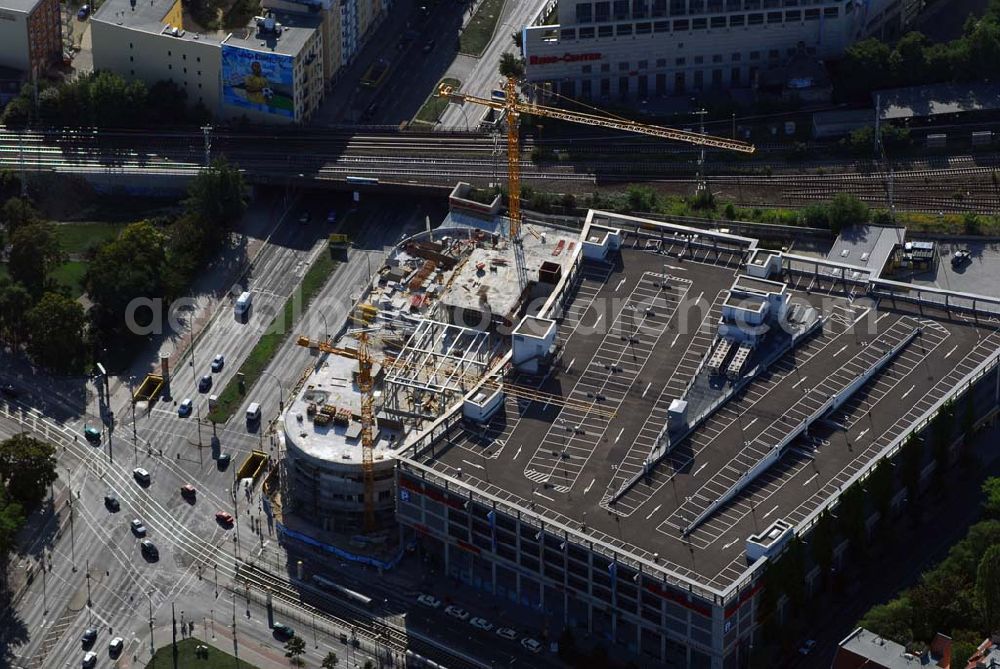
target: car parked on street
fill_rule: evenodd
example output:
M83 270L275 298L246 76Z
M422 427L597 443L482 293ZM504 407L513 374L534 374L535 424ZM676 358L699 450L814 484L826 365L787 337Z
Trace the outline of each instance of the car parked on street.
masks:
M101 440L101 431L100 429L90 425L85 425L83 432L86 440L93 444L99 444Z
M189 398L185 398L178 406L177 412L179 417L185 417L189 416L192 412L193 406L193 401Z
M223 354L217 354L213 359L211 365L211 371L214 373L220 372L223 368L225 363L225 358Z
M230 512L220 511L215 514L215 518L217 522L225 526L231 526L234 521L233 515Z
M133 519L130 524L131 530L136 536L141 537L145 537L147 533L147 529L144 525L141 520L137 519Z
M151 477L149 472L143 468L135 468L133 471L133 476L140 484L145 485L149 485L151 481Z
M93 628L87 628L81 637L81 643L84 648L89 648L95 643L97 636L97 630Z
M151 561L155 561L159 559L159 554L158 549L153 542L147 539L143 539L140 543L140 548L143 555Z
M436 609L441 606L441 601L434 597L430 595L426 594L420 594L417 598L418 602L425 606Z
M112 512L116 512L120 510L120 503L116 496L110 495L105 495L104 500L105 507Z
M293 628L285 624L276 621L272 628L274 635L280 638L289 639L295 636L295 632Z
M112 658L117 658L121 653L124 647L124 641L122 637L114 637L109 643L109 653Z
M512 641L516 640L518 636L517 632L513 628L507 627L502 627L496 630L496 634L502 638L507 640Z
M92 651L85 652L81 665L82 669L91 669L96 666L97 657L98 657L96 653Z
M457 619L464 621L469 619L470 615L467 611L455 605L450 605L445 609L445 613Z
M204 393L211 389L213 381L213 377L210 375L204 375L199 379L198 388L199 392Z
M90 4L83 4L79 9L77 13L77 20L83 21L87 19L90 13Z
M951 259L952 266L956 268L961 267L972 262L971 253L967 250L962 249L955 252Z
M196 490L194 486L190 484L186 484L180 487L180 495L186 499L194 499L196 495Z
M521 641L521 645L527 650L532 653L536 654L540 652L542 648L542 644L538 641L532 638L525 637Z
M480 617L474 617L469 621L472 626L483 631L489 632L493 629L494 625L484 618Z

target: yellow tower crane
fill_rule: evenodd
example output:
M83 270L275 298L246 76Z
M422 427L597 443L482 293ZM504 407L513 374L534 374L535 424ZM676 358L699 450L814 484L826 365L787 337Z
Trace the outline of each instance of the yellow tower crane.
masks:
M504 114L507 125L508 189L509 200L508 211L510 222L510 238L516 241L519 237L521 221L520 198L520 177L521 173L518 125L518 119L521 114L529 114L587 125L631 132L708 147L717 148L752 154L756 149L753 145L742 141L636 122L602 115L583 113L544 106L520 100L517 91L517 80L509 76L504 85L504 100L482 98L457 92L449 85L443 84L439 87L438 95L460 103L469 102L493 108Z
M358 352L357 356L359 368L357 382L361 395L361 427L362 463L364 486L364 528L366 533L372 533L375 528L374 501L374 479L373 432L372 427L374 423L373 406L374 402L373 391L374 382L371 375L372 365L372 360L368 344L368 331L360 331L355 336L358 342Z

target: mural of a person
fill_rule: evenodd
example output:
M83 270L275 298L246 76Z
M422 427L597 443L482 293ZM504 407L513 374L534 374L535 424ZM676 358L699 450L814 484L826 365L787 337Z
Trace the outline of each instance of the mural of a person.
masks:
M263 74L260 62L254 60L251 64L251 73L247 74L244 80L244 86L246 93L246 97L248 101L260 104L267 104L267 99L265 95L265 91L269 86L269 81Z

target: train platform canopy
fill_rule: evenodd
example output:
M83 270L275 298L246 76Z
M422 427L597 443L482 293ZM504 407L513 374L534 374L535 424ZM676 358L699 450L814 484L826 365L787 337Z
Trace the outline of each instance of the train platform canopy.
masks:
M870 225L857 225L846 228L841 231L827 255L828 260L869 270L872 276L878 277L895 248L903 244L905 239L906 228L885 227Z
M880 115L883 120L896 120L933 117L938 115L1000 110L1000 84L983 82L967 84L944 84L888 89L872 93L873 106L879 99L881 106Z

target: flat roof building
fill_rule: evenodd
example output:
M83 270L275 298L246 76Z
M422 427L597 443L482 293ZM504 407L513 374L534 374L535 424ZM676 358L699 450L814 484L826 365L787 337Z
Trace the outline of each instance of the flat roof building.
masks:
M623 99L640 100L718 89L751 87L765 71L785 65L791 58L804 55L820 59L837 58L854 40L883 32L899 34L920 0L874 0L862 3L845 3L839 0L725 0L560 0L546 3L534 20L523 29L523 51L527 80L568 97L597 100ZM559 23L550 19L557 11Z
M62 60L62 39L60 7L58 0L1 0L0 5L0 41L4 46L0 51L0 67L11 68L25 73L25 78L30 79L44 74L47 68Z

